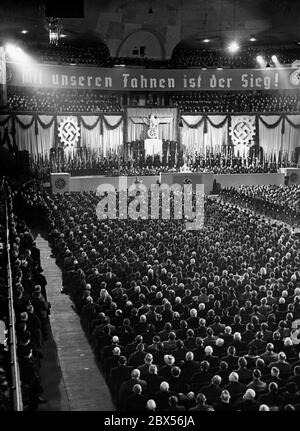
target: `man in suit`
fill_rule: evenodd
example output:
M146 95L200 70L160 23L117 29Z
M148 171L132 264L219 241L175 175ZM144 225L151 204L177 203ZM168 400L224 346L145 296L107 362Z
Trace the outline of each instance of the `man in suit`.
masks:
M145 411L147 399L142 393L142 386L139 384L135 384L132 389L132 393L128 396L126 401L125 404L125 410L128 411L141 411L139 412Z
M156 401L157 408L159 411L166 410L168 409L169 403L169 398L174 394L170 391L169 384L165 381L164 381L160 384L160 388L159 391L155 393L153 399L154 397L155 403Z
M234 402L244 393L246 389L246 385L243 384L239 382L239 377L237 373L235 372L231 372L229 376L229 383L223 388L229 391L232 401L233 402Z
M292 365L286 361L286 354L283 352L279 352L278 356L278 360L269 364L269 367L275 367L279 369L281 375L287 375L291 373L292 371Z
M260 358L264 360L265 364L268 365L273 362L276 362L278 359L278 354L274 352L274 346L272 343L268 343L266 347L266 348L265 352L260 355Z
M221 377L217 375L214 375L211 380L210 384L205 386L201 389L202 393L206 396L208 403L213 405L219 402L222 390L220 386L222 381Z
M146 381L140 379L140 371L137 369L133 369L131 373L131 378L128 380L123 382L118 392L117 403L117 408L121 410L125 408L126 402L127 397L131 394L133 386L136 384L141 384L142 388L146 388L147 384Z
M130 366L137 367L143 364L146 355L144 343L139 343L136 347L136 351L131 354L128 359L128 363Z
M153 393L154 393L158 391L161 383L164 379L159 375L158 374L158 370L156 365L152 364L149 366L149 370L147 374L145 375L144 380L146 381L147 385L147 392L151 397Z
M261 403L256 400L255 401L256 393L253 389L249 388L250 389L247 389L241 400L239 400L236 404L236 409L239 411L258 411L260 404Z
M112 394L114 398L117 396L118 390L124 381L129 380L131 375L131 371L133 370L133 367L127 366L127 360L125 356L119 356L118 361L118 366L115 366L117 367L111 369L110 375L108 379L109 386L111 390Z
M210 365L210 369L212 369L218 367L219 363L219 359L218 356L214 356L213 354L214 350L211 346L206 346L205 349L205 355L204 360L206 360Z
M196 406L189 409L190 412L203 411L214 411L214 408L210 405L206 404L206 398L204 394L202 393L198 393L196 398L197 404Z

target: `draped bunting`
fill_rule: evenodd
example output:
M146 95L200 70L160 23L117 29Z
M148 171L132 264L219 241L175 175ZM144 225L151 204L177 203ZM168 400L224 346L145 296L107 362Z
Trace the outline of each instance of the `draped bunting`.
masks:
M56 116L44 115L40 115L36 117L38 124L44 129L50 128L54 124ZM48 122L44 122L44 120L45 118L50 120Z
M109 154L120 154L122 150L123 144L123 116L117 115L113 116L109 116L103 115L103 155L105 156Z
M297 163L298 161L296 150L297 147L300 147L300 115L287 115L286 118L285 131L283 145L281 152L281 157L286 160L291 160Z
M226 143L228 127L228 116L226 115L205 116L197 115L182 115L181 117L183 124L180 132L182 144L185 152L194 156L195 158L195 153L201 154L205 154L208 152L220 152Z
M81 145L89 149L98 156L102 154L102 143L103 139L101 131L101 125L100 116L80 116L79 119L80 125Z
M18 124L24 129L28 129L33 125L35 121L35 117L32 115L33 116L27 115L16 115L16 117L15 117Z
M49 156L50 150L52 148L55 146L55 131L54 116L46 115L41 115L37 117L37 125L36 146L37 151L36 155L41 154L45 157Z
M262 116L262 114L259 118L259 141L264 153L264 156L269 156L274 157L278 160L279 153L283 151L283 136L281 124L283 117L279 115Z
M209 152L223 152L228 143L228 128L232 119L237 116L227 114L217 115L181 115L183 127L177 128L177 108L129 108L127 112L128 116L126 131L124 128L124 117L120 114L77 115L4 114L0 115L0 142L4 142L4 137L8 135L8 141L17 143L20 150L27 150L34 155L42 154L47 155L51 149L58 145L57 127L62 119L68 116L73 117L80 126L80 142L78 146L85 147L97 155L120 154L123 148L124 132L127 133L127 140L132 142L143 141L147 136L148 125L142 120L152 113L163 118L171 118L168 123L159 125L159 136L165 141L179 141L175 138L179 132L181 148L185 153L202 154ZM256 115L256 145L260 145L265 156L276 157L277 161L280 159L293 160L300 142L300 115ZM172 145L164 143L165 149L163 153L169 155ZM239 154L243 156L243 147ZM180 151L179 146L175 151Z

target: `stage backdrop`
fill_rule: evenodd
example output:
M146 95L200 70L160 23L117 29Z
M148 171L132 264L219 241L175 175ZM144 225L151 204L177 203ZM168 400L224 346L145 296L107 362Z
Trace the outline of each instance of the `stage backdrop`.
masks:
M278 161L283 160L297 161L300 154L300 115L247 115L230 114L226 115L195 114L181 115L182 127L178 127L177 108L171 108L153 109L149 108L129 108L127 112L127 124L122 114L77 115L21 114L6 114L0 115L0 145L9 148L17 144L20 150L27 150L34 156L42 155L49 156L50 149L61 146L58 130L62 120L69 117L73 119L79 131L79 138L75 148L88 148L91 153L97 156L123 153L124 142L143 141L147 136L148 125L146 124L150 113L154 113L160 118L161 122L158 128L160 139L180 142L185 155L195 156L196 152L200 154L226 152L231 144L236 155L247 156L250 146L257 144L263 149L265 157Z
M8 131L8 138L11 142L15 142L20 150L27 150L35 157L39 155L48 156L51 148L61 146L59 134L59 126L64 119L68 118L72 120L78 129L78 139L74 149L81 147L87 148L91 150L92 154L105 156L111 154L118 154L123 149L123 115L106 115L102 114L98 115L43 115L13 114L11 115L0 115L0 144L3 140L4 134ZM66 130L66 132L72 134L72 130Z
M146 124L148 119L151 114L156 115L159 119L158 131L158 135L159 139L171 140L176 141L177 139L177 108L142 108L127 108L127 132L126 141L144 140L148 138L147 133L148 128L150 127Z

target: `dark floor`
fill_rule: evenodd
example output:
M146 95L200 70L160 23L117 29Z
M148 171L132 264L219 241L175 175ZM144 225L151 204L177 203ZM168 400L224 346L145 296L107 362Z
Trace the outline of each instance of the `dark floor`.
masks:
M61 294L61 271L51 256L51 252L47 240L39 233L35 233L37 245L41 253L41 262L47 282L47 292L48 300L51 304L51 310L50 321L52 334L46 342L43 348L43 358L41 371L42 385L44 389L43 398L48 399L47 403L39 405L39 410L48 411L111 411L115 410L108 388L98 368L92 351L81 327L79 317L71 306L72 302L67 295Z

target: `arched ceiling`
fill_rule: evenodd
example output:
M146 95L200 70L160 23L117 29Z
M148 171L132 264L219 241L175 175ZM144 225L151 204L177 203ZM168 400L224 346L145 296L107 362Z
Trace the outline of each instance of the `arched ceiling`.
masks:
M180 43L183 47L204 47L203 38L210 38L210 46L222 47L233 37L239 39L242 44L249 45L250 35L255 35L258 44L263 45L268 44L295 43L300 40L300 4L299 0L156 0L85 0L85 18L75 19L62 19L63 33L67 35L63 42L80 45L96 45L103 40L110 49L111 55L115 55L122 41L131 33L139 29L150 29L158 35L165 48L167 57L171 56L174 47ZM0 40L17 39L29 44L37 42L47 44L48 40L48 34L44 22L42 1L36 0L0 0ZM154 14L148 14L150 3ZM28 34L20 34L23 29L28 30Z

